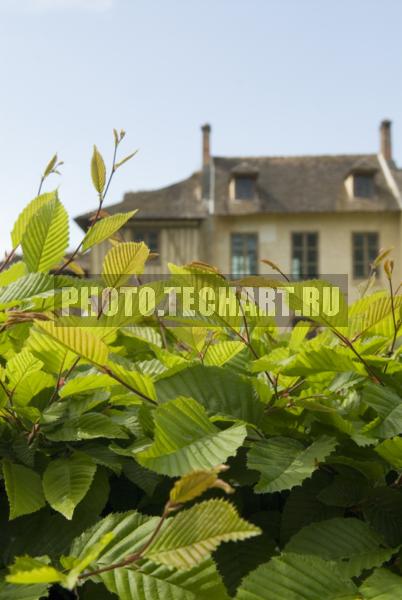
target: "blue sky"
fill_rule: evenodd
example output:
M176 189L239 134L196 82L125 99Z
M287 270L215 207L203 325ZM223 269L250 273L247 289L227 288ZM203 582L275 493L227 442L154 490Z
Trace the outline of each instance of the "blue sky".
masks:
M60 186L61 198L72 216L96 207L96 196L90 185L89 163L93 142L110 161L113 126L128 131L122 152L139 148L139 155L117 175L107 202L119 202L124 191L162 186L188 175L200 165L200 124L211 121L213 153L232 155L262 154L269 155L372 152L378 151L378 123L384 116L394 121L394 155L402 166L402 53L399 45L402 3L396 0L0 0L0 49L1 57L0 130L1 250L10 249L9 231L19 211L35 195L41 170L55 150L65 162L62 179L50 182ZM72 225L72 245L79 240L79 227Z

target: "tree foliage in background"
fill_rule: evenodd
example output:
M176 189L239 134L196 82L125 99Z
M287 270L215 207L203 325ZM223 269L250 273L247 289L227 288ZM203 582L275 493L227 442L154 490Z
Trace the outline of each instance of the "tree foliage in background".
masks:
M64 327L56 326L61 287L89 285L75 259L97 244L111 240L102 270L102 286L123 286L131 275L139 276L151 254L145 244L121 241L118 231L136 212L109 216L102 206L115 171L133 155L117 161L117 151L125 133L115 131L115 153L109 175L96 146L90 166L100 205L83 240L67 259L68 219L57 192L42 193L42 185L61 165L55 155L42 175L38 196L22 211L12 231L13 248L2 264L0 275L0 353L1 563L0 600L36 600L48 598L78 598L82 600L228 600L402 600L400 549L402 542L402 428L401 297L392 285L392 263L384 251L373 266L373 276L381 267L388 289L364 296L350 308L348 326L320 328L320 323L300 323L290 331L277 330L274 323L241 313L240 322L225 323L214 313L200 326L175 327L153 316L128 318L121 312L111 319L100 312L95 327L88 327L84 317L68 317ZM222 277L208 265L169 266L173 273Z

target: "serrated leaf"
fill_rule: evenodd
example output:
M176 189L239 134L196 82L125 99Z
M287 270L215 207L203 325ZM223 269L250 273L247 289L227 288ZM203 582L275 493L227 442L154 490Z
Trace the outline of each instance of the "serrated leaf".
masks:
M76 359L76 354L61 345L54 339L42 331L32 328L26 345L29 350L44 363L44 367L46 371L57 375L61 372L69 370Z
M76 441L100 438L119 439L125 439L128 437L126 433L106 415L94 412L89 412L85 414L66 421L61 425L50 431L45 432L46 438L53 441Z
M37 211L29 222L24 233L21 243L25 262L30 272L46 272L60 262L63 257L68 245L69 236L68 219L67 213L59 200L52 200L43 206Z
M207 351L204 356L204 364L214 366L221 366L228 362L240 352L244 349L244 343L240 341L223 341L223 342L212 344L208 347Z
M210 415L219 414L259 425L262 421L264 405L258 399L249 380L234 373L218 367L194 365L170 376L161 378L157 381L156 386L159 401L164 402L180 396L189 396L200 402Z
M285 547L286 552L304 555L316 555L326 560L336 560L340 570L349 577L359 576L363 571L382 564L397 551L391 548L386 548L383 539L364 522L355 518L336 518L329 520L308 525L295 534Z
M136 455L137 461L145 467L165 475L174 476L182 475L195 470L212 468L226 461L228 457L234 455L236 451L241 445L246 435L246 429L244 425L234 425L225 430L221 431L208 419L205 409L194 400L190 398L178 398L161 405L157 408L154 415L155 425L155 441L150 447Z
M23 515L33 513L41 509L45 504L45 500L43 492L41 478L35 471L25 466L14 464L7 460L3 460L3 471L7 495L10 507L10 519L14 519Z
M42 207L58 198L57 191L43 194L33 199L22 211L14 225L11 236L13 247L16 248L21 242L27 226L33 217L38 211Z
M76 585L79 575L84 572L89 565L94 562L114 538L114 532L109 532L101 537L101 539L90 547L87 551L84 556L79 559L74 559L74 565L66 576L65 585L68 589L72 590Z
M362 504L364 516L372 528L376 531L386 540L387 544L394 547L402 544L402 494L400 490L396 488L384 487L378 487L371 490L368 496Z
M53 276L43 273L32 273L18 279L10 284L0 288L0 307L3 308L17 304L25 300L43 295L47 295L54 292L54 280Z
M16 559L14 564L10 568L10 574L6 576L6 580L8 583L19 584L26 584L53 583L63 581L64 577L62 573L53 567L48 565L48 557L44 557L44 560L32 558L28 556L23 556Z
M111 248L105 257L103 265L102 274L105 283L110 287L119 287L126 283L132 275L139 275L143 273L146 262L149 256L150 249L142 242L122 242Z
M209 489L214 488L219 488L223 489L228 493L232 493L234 490L225 482L218 479L219 472L224 469L218 467L218 468L207 471L194 471L182 477L176 481L170 493L170 502L174 505L178 505L186 503L196 498Z
M94 146L93 153L91 161L91 174L93 185L100 196L103 192L105 187L106 179L106 169L104 161L102 156L98 150L96 146Z
M357 600L358 596L356 587L351 580L343 577L336 564L322 559L316 556L303 556L295 554L286 553L257 568L244 579L236 595L236 600Z
M156 540L146 552L145 556L157 563L184 570L192 568L210 556L221 542L243 540L260 534L261 530L254 525L240 518L235 509L231 504L223 500L213 499L196 505L189 509L181 512L172 519Z
M304 376L310 374L326 372L337 372L341 373L349 371L353 371L357 368L353 360L345 351L334 348L321 347L319 350L308 350L299 352L294 358L288 361L282 369L283 374L290 376Z
M57 322L49 321L35 321L40 330L54 339L67 349L95 364L102 365L106 364L108 356L108 349L105 343L99 338L80 327L61 325L57 325Z
M248 467L261 473L260 480L254 489L258 493L271 493L291 489L311 476L320 463L324 461L335 449L337 443L334 438L323 436L306 448L297 439L278 437L256 443L248 453Z
M10 584L4 581L0 581L0 600L40 600L46 594L47 586L46 584L28 585L16 585Z
M376 569L363 583L359 589L362 600L402 600L402 578L398 575L386 569Z
M380 418L380 422L374 422L372 427L370 427L370 435L382 438L390 438L402 433L402 404L400 396L393 390L384 386L367 383L363 390L362 399L367 405L374 409Z
M157 566L150 562L143 565L139 571L131 569L119 569L106 573L101 576L107 588L118 596L119 600L167 600L229 600L218 572L212 560L206 560L192 569L184 572L161 566Z
M96 466L88 456L80 453L76 453L68 458L63 458L52 460L47 467L43 476L43 488L46 499L54 509L64 515L67 519L71 520L76 507L86 495L90 487L96 471Z
M125 225L137 213L137 209L126 213L119 213L109 216L97 221L94 225L90 227L85 236L83 242L82 249L83 253L93 246L102 242L108 239Z
M402 470L402 437L394 437L394 438L386 440L380 444L375 448L375 451L390 464L390 465L399 470Z
M26 265L22 261L18 261L13 264L7 269L0 273L0 287L7 286L14 282L22 277L27 274Z

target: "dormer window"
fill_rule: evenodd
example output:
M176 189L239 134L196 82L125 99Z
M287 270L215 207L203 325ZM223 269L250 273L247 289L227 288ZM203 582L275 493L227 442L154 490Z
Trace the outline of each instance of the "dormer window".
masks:
M230 190L230 199L237 201L254 201L257 197L257 189L256 185L259 171L254 165L247 162L242 162L234 167L231 172L231 176L229 188Z
M235 177L235 200L253 200L255 197L255 190L256 184L255 177L244 175L239 175Z
M371 198L374 194L374 179L372 173L355 173L353 176L353 193L354 197L363 198Z

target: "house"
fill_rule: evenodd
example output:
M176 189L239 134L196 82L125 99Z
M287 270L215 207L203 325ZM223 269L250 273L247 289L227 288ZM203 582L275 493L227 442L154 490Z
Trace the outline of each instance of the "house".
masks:
M126 193L121 203L106 208L110 214L138 208L139 212L123 232L125 239L144 240L159 257L150 263L149 273L164 273L168 262L182 264L194 261L204 261L215 265L225 274L269 273L270 268L260 262L264 257L278 264L284 272L297 277L313 277L328 274L349 274L349 296L356 297L358 284L368 277L371 263L381 248L393 246L396 261L395 280L399 282L402 271L401 240L402 194L402 171L397 168L392 158L391 121L383 121L380 126L380 141L378 153L359 155L224 157L211 155L211 126L202 126L202 168L182 181L160 189ZM103 244L92 251L92 272L99 272L107 245ZM76 217L77 222L85 231L91 213ZM379 272L379 284L384 283L384 275Z

